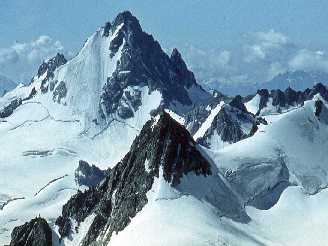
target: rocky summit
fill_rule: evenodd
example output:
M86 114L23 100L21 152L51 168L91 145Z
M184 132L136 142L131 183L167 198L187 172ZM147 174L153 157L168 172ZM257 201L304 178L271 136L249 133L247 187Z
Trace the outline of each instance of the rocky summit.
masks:
M139 90L126 91L125 89L129 87L144 85L149 87L150 91L158 90L162 93L163 99L163 106L168 106L178 104L189 106L193 104L195 99L189 94L189 90L198 90L202 97L210 97L197 83L193 74L187 67L178 50L174 49L170 57L162 50L158 42L154 40L153 36L148 34L143 31L137 19L129 12L124 12L119 14L111 25L108 22L104 31L105 36L112 32L113 38L109 47L111 56L115 55L121 46L121 57L113 74L108 78L101 95L101 103L104 109L104 115L112 114L116 111L120 117L124 119L132 117L134 112L140 107L141 101L141 94Z
M52 231L50 227L45 219L39 217L39 218L32 219L30 222L28 222L21 226L15 227L11 235L11 241L9 246L52 246Z

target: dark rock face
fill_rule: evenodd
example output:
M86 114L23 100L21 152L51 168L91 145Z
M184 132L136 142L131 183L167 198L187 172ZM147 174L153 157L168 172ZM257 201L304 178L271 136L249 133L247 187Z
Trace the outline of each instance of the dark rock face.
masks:
M75 180L77 184L81 186L84 185L90 188L93 187L97 186L105 177L107 173L108 172L104 171L93 165L91 166L86 162L80 159L78 168L75 171Z
M121 231L129 224L131 219L145 206L148 200L146 194L151 189L155 177L159 177L161 167L163 171L163 178L173 187L177 186L184 175L190 172L204 176L211 175L211 170L210 165L195 146L195 143L187 130L171 118L168 114L163 112L156 123L154 119L146 123L140 134L134 141L129 152L107 175L106 179L100 183L97 187L77 194L63 207L62 216L57 219L56 223L59 227L59 231L62 237L68 236L71 229L70 218L74 219L78 222L82 222L89 214L94 213L95 217L86 236L83 241L83 245L90 245L99 236L101 232L106 230L108 234L102 240L109 241L112 233Z
M260 95L259 111L260 111L267 106L267 105L269 98L269 91L266 89L261 89L263 90L258 90L257 94Z
M53 100L58 103L60 103L63 97L64 98L65 98L67 94L67 91L66 84L62 81L60 82L59 83L54 90L53 95ZM51 89L55 88L54 87L54 84L53 87ZM51 83L50 86L52 85Z
M319 120L320 121L326 124L328 124L328 109L325 105L321 100L317 100L315 103L315 115Z
M324 100L328 101L328 92L327 87L320 83L317 84L310 90L308 95L307 97L308 99L312 99L316 94L320 94Z
M10 102L10 104L6 106L2 109L0 111L0 118L4 118L8 117L13 113L15 109L19 107L22 103L22 102L21 98L17 98Z
M321 113L323 105L323 102L321 100L317 100L315 103L315 116L319 117Z
M322 84L318 83L311 89L307 89L303 91L296 91L289 87L285 91L277 90L272 90L270 93L265 89L260 90L256 93L260 96L259 111L255 114L259 115L262 109L266 107L270 97L272 99L272 105L276 107L278 112L280 112L282 108L286 108L298 106L303 105L306 100L311 100L316 94L320 94L324 100L328 101L328 91L326 87Z
M239 95L237 95L237 96L233 98L231 102L229 104L230 106L238 109L246 113L248 112L244 104L241 96Z
M104 37L108 37L110 33L110 30L112 26L110 22L106 22L104 28L103 35Z
M46 71L48 71L48 75L52 74L55 70L57 68L62 65L66 63L67 61L64 56L63 54L57 53L56 56L47 61L43 62L40 66L37 73L38 77L42 76Z
M215 117L210 127L206 132L204 136L197 141L206 147L210 147L210 140L216 133L220 137L223 142L231 143L235 143L241 140L250 136L252 132L253 127L256 122L255 117L250 113L246 111L243 111L238 108L233 107L230 105L224 105L219 112ZM243 126L248 126L245 128L249 128L249 132L245 132Z
M23 99L23 101L32 99L37 93L36 89L34 88L36 87L33 87L28 97Z
M59 67L67 63L67 61L64 56L65 55L61 54L57 53L57 55L47 61L43 62L39 68L37 76L40 78L46 71L47 73L46 77L42 80L40 90L41 88L41 92L44 93L48 92L49 88L49 86L48 81L54 77L54 71ZM51 85L51 86L53 90L54 85Z
M117 112L119 116L123 119L126 119L134 116L134 112L142 105L141 91L137 89L133 89L129 91L125 91L120 97L118 105L115 104L111 106L113 110L117 105Z
M282 91L278 89L279 90L275 90L271 91L272 103L273 106L285 107L286 104L285 95Z
M286 104L289 105L293 105L298 104L300 98L299 97L299 93L292 89L293 88L288 87L285 91L285 96Z
M46 220L42 218L36 218L28 222L21 226L15 227L13 231L12 230L10 246L52 246L52 232Z
M96 206L100 201L103 195L104 190L101 189L106 187L101 186L102 188L94 189L96 188L91 188L84 192L79 192L70 199L63 207L61 216L57 218L56 223L58 226L61 237L67 237L71 232L73 230L70 219L74 219L79 223L81 222L88 216L92 213ZM107 183L105 182L103 185Z
M175 48L170 57L162 50L158 42L149 34L143 32L138 20L129 12L124 12L118 15L111 26L107 25L103 32L105 36L110 33L116 35L112 40L109 48L113 57L122 45L122 55L112 76L108 78L101 95L101 110L103 116L113 114L118 111L119 116L123 118L129 118L133 116L134 112L140 106L140 96L136 93L136 98L129 98L124 95L126 87L141 86L148 86L151 92L158 89L163 95L163 104L168 105L173 102L178 102L184 105L192 105L192 101L187 90L193 86L198 86L201 91L206 94L196 83L193 73L189 71L179 52ZM129 105L132 101L132 107Z

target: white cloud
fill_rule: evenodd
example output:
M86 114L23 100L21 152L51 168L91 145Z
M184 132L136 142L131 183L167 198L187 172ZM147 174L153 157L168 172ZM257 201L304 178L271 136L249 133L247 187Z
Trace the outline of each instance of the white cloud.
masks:
M284 53L294 46L290 41L288 37L281 33L277 32L273 30L266 32L258 32L247 35L248 42L244 46L244 60L249 63L256 62L260 62L266 59L270 59L272 57L276 55L276 52L282 52Z
M0 48L0 73L4 74L12 79L17 82L29 82L32 77L36 72L38 68L42 61L49 58L53 56L58 52L64 52L64 48L60 42L49 37L44 35L39 37L35 40L30 41L25 43L17 42L11 46L7 48Z
M218 62L221 66L225 66L229 65L229 64L231 60L231 52L230 52L226 50L223 51L218 54Z
M328 56L325 50L316 51L304 46L298 44L286 35L282 33L272 30L265 32L260 32L250 33L244 36L244 39L240 46L232 50L225 49L225 47L217 47L221 49L212 49L210 50L197 48L193 46L182 47L182 52L183 56L194 72L198 80L212 87L219 83L223 84L260 83L270 80L279 74L289 71L299 70L328 72Z
M328 56L322 51L313 51L305 49L301 49L303 50L298 51L293 58L289 61L289 65L290 69L295 70L303 70L307 71L316 70L327 72L328 72Z

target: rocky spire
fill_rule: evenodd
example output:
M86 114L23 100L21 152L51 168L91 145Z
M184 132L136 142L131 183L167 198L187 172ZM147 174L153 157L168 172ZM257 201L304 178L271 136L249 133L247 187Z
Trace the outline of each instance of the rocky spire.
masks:
M131 30L138 31L142 31L142 29L138 20L130 11L125 11L118 14L113 22L113 29L117 28L119 25L123 24L128 26Z
M101 110L104 111L102 115L110 115L117 112L122 119L131 118L138 107L129 107L130 103L126 103L120 102L124 97L124 90L129 86L148 86L150 92L157 90L161 92L163 99L163 105L168 106L173 103L179 103L185 106L192 106L193 100L190 96L188 89L193 85L197 85L194 75L187 67L180 54L175 48L170 57L163 51L159 43L150 35L142 31L139 21L129 12L123 12L118 15L113 22L111 29L114 36L111 37L110 49L112 58L117 53L120 47L122 47L122 53L114 73L108 78L103 90L101 97ZM198 87L199 95L210 97L199 85Z
M244 104L241 96L240 95L236 95L238 96L235 96L229 104L229 105L238 109L246 113L248 113L248 112Z
M28 222L23 225L14 228L11 235L11 241L9 246L52 246L52 232L50 227L45 219L39 217L34 219L33 219L29 222Z
M110 33L111 27L112 27L111 22L107 21L109 22L106 22L103 28L104 29L103 34L104 37L108 37Z

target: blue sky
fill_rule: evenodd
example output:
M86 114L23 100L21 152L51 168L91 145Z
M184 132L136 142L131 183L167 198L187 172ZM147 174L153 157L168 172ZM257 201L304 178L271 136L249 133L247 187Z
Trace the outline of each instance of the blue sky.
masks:
M236 47L241 40L241 36L249 32L264 31L272 29L276 31L288 34L291 38L307 45L316 46L326 45L328 38L328 16L326 12L328 8L328 1L322 0L201 0L167 0L163 1L147 0L92 0L0 0L0 47L6 47L16 40L25 42L41 35L48 35L55 39L59 40L69 49L75 49L81 45L88 35L94 31L97 26L101 25L107 20L111 20L120 10L129 9L137 15L145 29L153 34L165 45L180 43L189 43L206 47L223 46Z
M197 78L204 80L214 80L229 82L240 82L265 81L282 72L299 69L328 71L327 41L328 37L328 0L322 0L164 0L15 0L0 0L0 73L16 80L23 81L31 77L42 60L58 52L74 53L78 51L88 36L107 21L112 19L122 10L131 10L139 19L144 29L158 39L164 48L179 47L191 68L195 71Z

